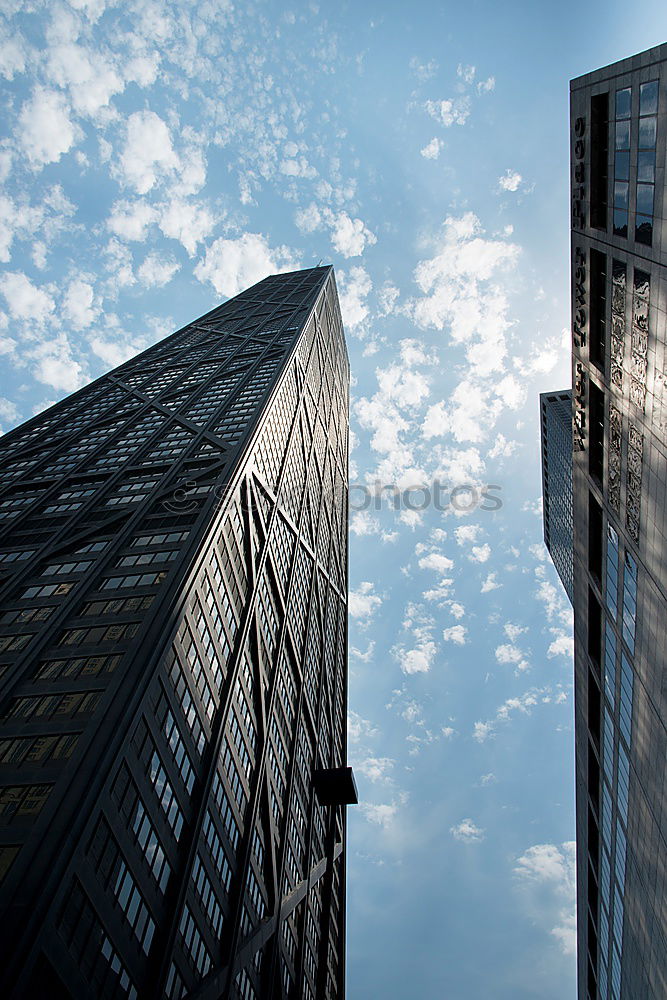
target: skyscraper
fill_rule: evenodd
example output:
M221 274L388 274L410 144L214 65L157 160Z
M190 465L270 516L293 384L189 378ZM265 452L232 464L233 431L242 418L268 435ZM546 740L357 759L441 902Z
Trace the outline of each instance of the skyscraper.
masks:
M332 267L269 277L2 438L0 649L0 896L3 932L0 992L6 997L163 998L342 997L344 992L345 804L356 799L352 775L346 764L347 415L349 370Z
M574 589L579 995L582 1000L647 1000L667 997L667 682L667 391L666 241L665 162L667 147L667 44L576 79L571 83L572 223Z
M573 532L572 507L572 390L561 390L560 392L540 394L541 446L543 497L543 516L544 540L569 599L573 601Z

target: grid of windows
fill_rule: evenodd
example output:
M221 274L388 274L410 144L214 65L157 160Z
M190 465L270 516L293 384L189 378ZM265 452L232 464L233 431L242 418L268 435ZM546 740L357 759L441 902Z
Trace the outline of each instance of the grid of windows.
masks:
M263 920L286 866L303 878L322 860L327 835L321 811L313 808L312 768L317 757L343 764L342 726L345 655L331 655L343 638L328 572L341 583L345 575L345 480L347 367L333 281L317 270L262 283L262 291L240 298L105 378L105 391L84 400L66 441L53 414L35 420L41 447L47 425L54 441L37 460L36 470L63 477L43 498L22 479L22 467L14 463L13 491L1 495L22 529L1 565L16 576L22 607L4 608L0 614L16 614L0 639L0 652L22 657L33 633L51 629L32 662L22 659L6 718L68 723L73 732L0 737L0 766L50 769L93 740L97 706L105 740L129 740L111 775L82 773L107 796L89 823L87 863L62 855L72 888L67 925L76 937L82 913L109 986L91 988L101 996L143 995L147 967L155 968L170 916L178 928L173 953L165 954L160 988L168 998L186 996L220 958L214 948L233 913L241 924L228 933L250 932ZM0 865L23 865L21 831L48 803L54 785L11 782L0 789L0 818L11 830ZM230 470L228 455L202 427L207 423L230 442L248 434L272 387L276 387L233 495L225 494L204 528L198 515ZM261 949L237 978L242 995L265 995ZM302 934L295 934L289 981L295 983L304 961L316 962L320 928L314 925L307 934L314 958L301 954ZM310 715L303 715L303 644L310 631L319 638L310 648ZM34 571L21 572L33 533L49 544ZM172 511L164 502L186 481L195 512ZM343 922L332 921L327 962L336 970ZM172 898L185 899L179 915L163 913ZM331 695L318 691L323 672L331 672ZM292 780L290 755L298 744L298 764ZM140 392L142 401L130 398L127 386ZM83 951L69 951L83 968ZM342 841L343 827L339 816L335 836ZM315 562L321 579L311 587ZM227 914L228 898L241 904ZM280 310L266 301L274 291ZM298 351L285 364L298 335ZM49 622L58 601L57 626ZM74 939L61 923L67 946ZM195 521L200 537L189 539ZM214 756L207 746L220 739Z

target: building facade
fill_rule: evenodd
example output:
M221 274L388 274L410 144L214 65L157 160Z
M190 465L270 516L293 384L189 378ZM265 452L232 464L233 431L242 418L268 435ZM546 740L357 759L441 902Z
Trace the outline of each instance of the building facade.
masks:
M572 507L572 394L570 389L540 394L540 403L543 515L544 540L569 599L573 601L573 530Z
M0 548L0 902L3 929L0 991L4 997L95 998L340 998L344 995L345 927L345 804L356 797L346 755L348 363L332 267L269 277L1 439Z
M667 505L665 491L667 476L667 237L665 192L667 141L667 45L662 46L571 81L572 314L573 318L573 471L576 767L578 884L578 973L580 1000L646 1000L667 997Z

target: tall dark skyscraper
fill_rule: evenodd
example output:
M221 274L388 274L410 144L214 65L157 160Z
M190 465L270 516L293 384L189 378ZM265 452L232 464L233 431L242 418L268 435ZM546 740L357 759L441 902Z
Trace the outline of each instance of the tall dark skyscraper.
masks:
M345 872L345 803L355 800L354 781L346 763L346 638L348 403L349 369L332 267L320 267L268 278L2 438L0 513L0 900L3 927L0 990L3 997L68 998L342 998L344 994Z
M570 389L540 394L541 446L543 495L543 514L544 540L569 599L573 601L573 530L572 507L572 394Z
M578 905L578 975L580 1000L663 1000L667 995L667 396L667 244L665 163L667 148L667 44L573 80L571 85L572 227L574 596Z

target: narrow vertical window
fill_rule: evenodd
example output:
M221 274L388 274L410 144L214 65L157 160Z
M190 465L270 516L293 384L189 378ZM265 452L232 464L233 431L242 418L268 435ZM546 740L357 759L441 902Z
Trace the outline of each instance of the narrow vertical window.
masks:
M591 175L590 198L590 223L593 228L606 230L607 224L608 159L609 105L609 97L608 93L592 96L591 103Z
M589 456L589 472L591 476L598 484L602 483L604 459L604 392L590 379L589 384L589 403L590 433Z
M640 86L640 97L637 166L635 238L636 242L652 246L654 203L658 94L658 81L651 81Z
M614 216L613 231L616 236L627 238L628 232L629 170L631 126L630 118L631 114L631 87L616 92L615 111L615 146L614 169Z
M589 331L590 361L604 373L605 361L606 323L606 297L607 259L605 254L595 249L590 249L590 298Z

